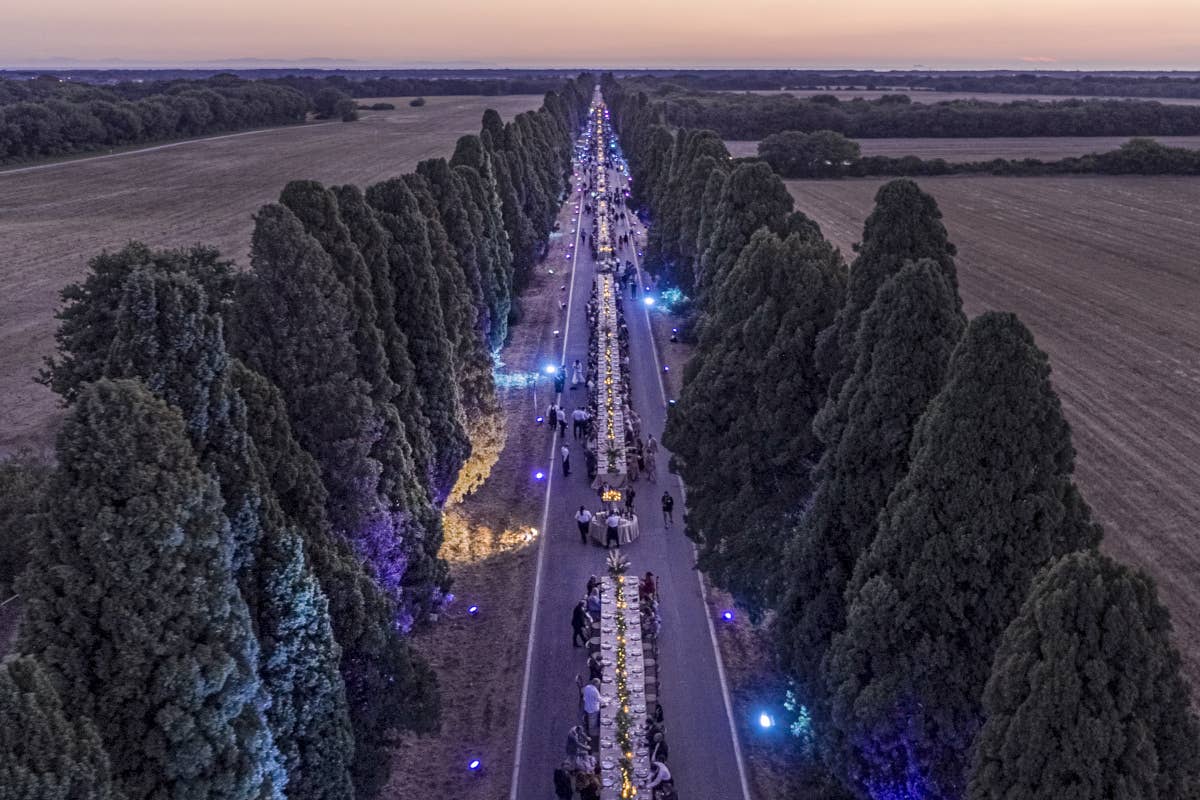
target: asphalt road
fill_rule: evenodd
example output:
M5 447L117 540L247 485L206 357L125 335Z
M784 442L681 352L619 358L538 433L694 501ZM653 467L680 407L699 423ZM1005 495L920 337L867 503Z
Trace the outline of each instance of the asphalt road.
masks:
M657 484L643 476L636 485L641 538L622 549L637 576L651 570L658 578L663 626L659 644L659 684L671 756L669 764L682 800L737 800L748 797L721 667L691 543L682 533L683 487L666 469L671 454L660 448ZM582 544L573 517L581 504L594 509L598 499L587 478L582 443L575 443L569 425L566 439L572 450L572 475L563 477L557 456L548 462L547 523L541 539L534 615L512 793L513 800L553 798L552 773L564 758L567 731L579 721L575 675L586 673L586 649L572 647L570 620L573 607L584 596L588 575L603 573L606 552L600 546ZM666 399L648 316L639 293L637 301L625 300L625 320L630 332L630 378L633 406L643 421L643 437L653 433L659 440L665 421ZM588 334L585 311L595 271L588 247L579 245L567 292L569 324L564 324L565 364L587 360ZM666 529L659 505L664 488L675 498L675 526ZM586 404L586 389L570 390L569 381L560 403L569 412ZM560 217L567 233L574 237L571 211L580 198L577 191ZM557 436L544 429L548 454L558 452ZM612 169L609 185L624 185L624 176ZM619 252L622 259L636 260L636 254L628 245ZM626 233L634 215L629 213L617 232ZM591 217L584 215L581 229L591 232ZM558 361L559 352L545 354L548 361ZM549 406L550 396L543 396L541 406Z

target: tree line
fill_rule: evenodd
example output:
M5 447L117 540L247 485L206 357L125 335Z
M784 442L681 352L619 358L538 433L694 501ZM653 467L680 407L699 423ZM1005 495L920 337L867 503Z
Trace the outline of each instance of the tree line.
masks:
M916 104L905 94L888 95L876 100L855 99L843 102L831 94L798 97L788 94L762 94L696 91L657 81L638 81L635 85L648 92L663 109L666 123L676 127L713 129L726 139L761 139L777 132L831 130L853 138L1091 136L1143 136L1188 135L1200 132L1200 106L1163 104L1151 101L1074 99L1051 102L1023 100L1000 104L971 99Z
M388 778L388 750L400 732L437 730L439 707L436 674L410 649L406 634L445 606L450 580L440 553L443 504L478 487L498 456L504 429L492 376L492 354L505 341L517 293L546 247L556 208L568 185L573 142L585 119L593 81L584 75L547 94L541 108L505 122L489 109L479 134L461 137L451 158L422 161L414 172L363 188L294 181L255 215L250 268L241 272L211 247L159 251L137 243L93 258L84 281L64 289L56 354L40 376L68 406L52 468L5 465L1 509L9 553L27 553L17 585L26 606L16 658L0 667L0 783L24 797L141 798L172 796L306 800L376 796Z
M1099 553L1101 530L1073 481L1074 454L1069 428L1050 380L1050 362L1016 315L995 311L967 319L959 295L955 251L935 200L907 178L882 185L849 268L764 162L731 160L717 133L667 127L664 111L651 98L605 76L604 90L634 175L635 201L652 219L646 264L692 297L696 346L663 437L688 488L687 529L700 545L700 566L754 614L770 619L780 662L811 718L818 753L841 787L855 797L996 800L1000 798L1191 797L1200 792L1200 730L1170 637L1170 621L1150 579Z
M801 70L718 70L675 71L649 70L626 70L618 74L631 78L655 80L697 90L867 90L918 91L925 96L939 92L954 93L996 93L1090 97L1200 98L1200 76L1184 73L1156 74L1151 72L1129 73L1061 71L945 71Z
M304 122L310 107L309 99L292 89L225 76L201 82L174 82L159 92L130 98L121 87L99 87L53 80L0 81L0 163L10 163L193 136Z
M765 138L758 144L758 155L783 178L818 178L886 176L930 176L964 174L989 174L1001 176L1034 176L1092 174L1125 175L1200 175L1200 150L1169 146L1148 138L1132 138L1115 150L1053 160L996 158L984 161L950 162L943 159L922 159L916 156L862 156L859 144L833 131L785 131Z

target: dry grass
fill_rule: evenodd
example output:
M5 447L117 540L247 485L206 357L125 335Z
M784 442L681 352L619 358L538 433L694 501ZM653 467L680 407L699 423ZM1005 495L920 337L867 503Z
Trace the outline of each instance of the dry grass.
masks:
M530 387L517 387L500 391L506 418L506 440L501 456L481 489L461 503L448 508L445 515L446 537L441 553L451 564L456 601L442 621L417 637L415 645L437 670L443 691L442 731L434 737L408 737L395 752L391 789L384 795L398 800L421 797L467 800L505 800L509 792L536 564L536 544L527 535L539 526L544 493L530 481L529 465L545 462L547 442L542 430L531 427L537 405ZM543 267L521 299L523 318L502 352L505 374L536 373L539 365L556 343L551 331L561 327L559 287L564 278L563 240L556 240L545 263L558 272L552 277ZM469 774L464 766L476 756L486 763L480 774ZM479 617L471 618L464 613L469 604L479 604ZM570 210L559 216L564 230L569 230Z
M1107 533L1103 548L1116 557L1153 575L1171 612L1187 675L1200 688L1200 556L1195 539L1200 523L1196 492L1200 477L1200 289L1195 249L1200 242L1200 181L1169 177L987 178L961 177L921 180L922 187L937 199L958 252L959 279L966 309L972 315L991 309L1017 312L1051 358L1054 382L1071 426L1077 454L1077 481ZM798 204L849 257L881 180L787 183Z
M118 248L135 238L154 246L185 246L200 242L212 244L240 262L246 263L254 210L274 199L289 180L308 177L328 183L365 184L408 172L422 159L449 156L459 135L478 132L483 111L490 106L507 118L541 104L541 96L431 97L424 108L409 108L406 98L394 98L396 111L364 113L360 122L303 125L193 141L111 157L87 158L55 164L44 169L0 172L0 334L0 455L26 447L42 451L50 444L59 416L54 397L31 380L43 357L51 353L59 289L82 276L88 259L103 249Z
M1118 148L1131 137L991 137L987 138L901 138L857 139L863 156L887 156L891 157L914 156L927 160L940 158L950 162L984 161L994 159L1019 159L1032 158L1045 161L1110 151ZM1200 136L1161 136L1152 138L1167 146L1197 149L1200 145ZM730 140L725 143L734 157L757 156L758 141Z

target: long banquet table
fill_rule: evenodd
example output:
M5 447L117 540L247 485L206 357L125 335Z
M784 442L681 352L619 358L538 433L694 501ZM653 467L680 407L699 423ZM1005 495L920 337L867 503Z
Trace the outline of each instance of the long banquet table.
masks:
M617 655L620 648L616 620L618 614L624 615L626 627L624 640L626 683L630 695L629 708L633 754L633 784L640 787L650 774L649 752L643 738L647 714L645 690L645 668L641 634L637 582L636 578L626 578L623 591L626 602L624 609L617 608L616 579L608 575L601 580L601 652L604 663L601 692L600 735L601 800L620 800L622 781L621 757L616 719L618 709L617 692Z

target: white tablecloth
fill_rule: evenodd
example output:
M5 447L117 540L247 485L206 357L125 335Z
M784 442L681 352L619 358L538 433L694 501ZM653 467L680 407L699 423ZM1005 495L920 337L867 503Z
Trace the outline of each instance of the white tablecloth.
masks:
M626 609L616 609L615 585L613 577L603 577L601 584L601 652L604 663L601 691L602 703L600 718L600 758L602 787L601 800L619 800L622 770L619 763L622 756L618 746L615 718L617 712L616 689L616 656L617 650L616 613L624 613L626 622L625 637L627 684L630 694L629 712L632 718L631 736L633 749L634 785L641 786L649 775L649 752L645 745L644 732L647 715L644 674L645 669L640 626L637 578L629 576L624 586ZM644 790L639 790L639 797L644 796Z
M631 518L622 517L618 526L619 544L624 545L629 544L638 538L640 534L640 528L637 516L635 515ZM607 523L606 518L600 515L594 515L590 524L589 531L591 537L597 544L606 545Z

